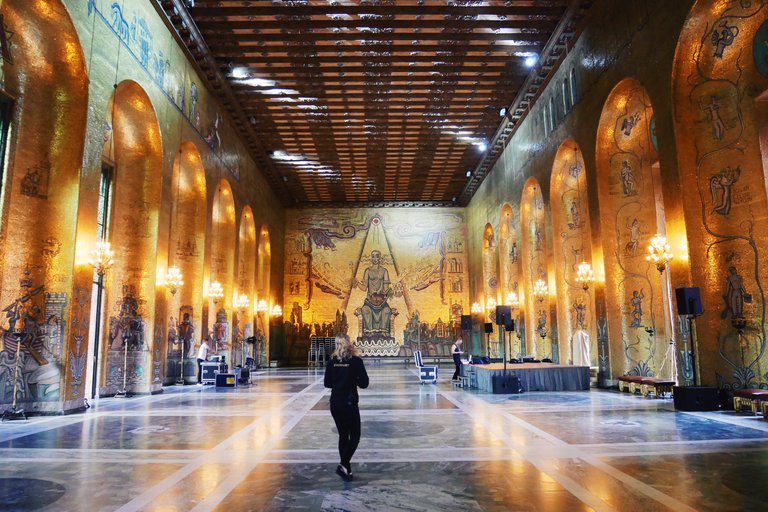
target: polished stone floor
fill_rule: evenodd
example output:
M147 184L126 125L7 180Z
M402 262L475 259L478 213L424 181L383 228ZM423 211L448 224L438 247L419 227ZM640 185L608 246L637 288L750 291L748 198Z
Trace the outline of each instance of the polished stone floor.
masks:
M362 442L353 462L355 481L345 484L334 472L337 461L335 428L327 408L328 394L322 383L322 369L271 370L254 376L253 385L227 390L192 386L167 388L162 395L98 400L87 413L63 417L41 417L0 424L0 510L94 511L251 511L573 511L582 510L653 511L682 510L743 511L768 509L768 421L732 412L702 413L674 412L671 400L654 400L606 391L496 395L455 388L447 381L421 386L413 369L394 364L369 368L371 387L361 392Z

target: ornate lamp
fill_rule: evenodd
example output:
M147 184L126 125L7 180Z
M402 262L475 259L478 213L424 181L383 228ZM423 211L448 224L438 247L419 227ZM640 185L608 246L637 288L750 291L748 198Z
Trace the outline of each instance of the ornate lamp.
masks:
M506 304L510 306L513 310L520 306L519 305L519 298L516 292L512 291L507 294L506 299Z
M173 296L177 292L180 287L184 285L183 279L183 275L178 267L174 265L168 268L164 279L163 284L170 292Z
M269 309L268 305L266 301L262 299L263 300L259 300L256 306L256 309L258 313L264 313L268 311Z
M91 252L92 257L89 261L89 263L94 269L98 276L103 277L109 269L114 263L113 256L114 258L114 253L111 249L110 243L106 241L96 241L96 247Z
M493 298L489 298L486 303L486 309L489 313L495 310L495 309L497 305L496 300Z
M482 313L482 309L479 303L478 302L474 302L471 306L470 311L473 314L478 314Z
M663 273L667 264L675 257L670 251L670 247L665 236L660 234L657 234L652 237L648 246L648 250L649 254L646 256L646 260L655 264L657 270L661 273Z
M222 285L217 281L210 283L209 285L207 294L209 298L213 300L214 304L218 304L218 303L224 296L224 291Z
M579 265L577 271L576 282L580 283L585 293L593 283L595 279L593 271L590 264L583 260Z
M535 283L532 292L533 296L541 303L548 294L549 293L547 284L542 279L538 279Z
M278 317L283 315L281 306L276 304L277 305L274 305L271 311L271 316L274 317Z
M247 295L243 294L240 294L236 302L236 305L238 309L242 311L246 311L250 306L250 301Z

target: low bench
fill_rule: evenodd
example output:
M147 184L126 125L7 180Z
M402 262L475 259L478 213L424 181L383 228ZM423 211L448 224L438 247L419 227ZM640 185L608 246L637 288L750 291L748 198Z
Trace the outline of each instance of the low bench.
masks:
M658 398L665 396L671 396L673 392L673 388L676 384L675 381L649 377L645 377L640 380L641 394L646 397L650 394L652 394Z
M760 408L764 416L767 408L764 404L768 404L768 390L765 389L749 388L747 389L738 389L733 392L734 396L733 400L734 410L738 412L747 407L750 409L753 415L757 414L758 408Z
M642 377L640 376L624 375L618 378L618 385L619 391L623 392L625 387L633 394L637 391L638 387L641 383Z

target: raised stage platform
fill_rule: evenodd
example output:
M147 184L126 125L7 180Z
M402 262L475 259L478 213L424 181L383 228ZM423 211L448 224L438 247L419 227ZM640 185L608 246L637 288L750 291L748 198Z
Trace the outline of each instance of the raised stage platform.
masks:
M525 391L575 391L590 390L590 368L586 366L563 365L548 363L535 363L513 364L507 363L506 375L515 375L519 377L521 385ZM505 374L503 362L484 365L470 365L477 373L477 381L478 389L490 392L492 391L492 376Z

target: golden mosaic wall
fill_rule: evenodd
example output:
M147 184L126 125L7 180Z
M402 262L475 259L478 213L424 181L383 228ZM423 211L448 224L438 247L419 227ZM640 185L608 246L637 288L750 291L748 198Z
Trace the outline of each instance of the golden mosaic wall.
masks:
M223 302L228 323L234 322L234 296L242 292L255 300L256 265L270 273L269 242L258 243L265 253L256 254L256 225L279 243L274 255L282 260L283 209L211 95L149 2L112 2L108 0L10 0L1 3L7 34L11 35L0 71L2 91L15 98L2 203L0 258L0 303L7 313L0 348L0 374L9 376L20 361L21 379L16 395L28 411L66 411L82 407L93 365L91 292L95 275L88 261L96 240L100 182L103 164L114 168L107 237L115 251L114 264L105 277L98 347L97 393L108 396L122 387L125 372L129 392L157 392L168 376L172 382L181 352L187 354L185 378L196 378L192 357L201 337L213 334L217 312L208 310L203 291L213 271L224 281L227 293ZM181 268L185 283L174 296L162 284L162 277L172 264ZM251 307L242 310L225 343L234 346L254 315ZM218 188L230 190L226 207L228 236L219 227ZM258 275L263 290L281 290L282 274ZM0 402L9 403L14 395L11 376L0 383ZM181 331L191 335L183 352L178 342ZM123 371L124 346L129 346L127 371ZM191 328L181 325L186 314ZM278 298L261 295L272 304Z
M605 102L598 132L597 166L598 172L598 195L601 199L599 212L602 228L608 316L618 320L609 324L611 354L623 354L622 365L612 365L615 374L659 375L669 341L674 335L665 326L665 297L662 288L662 276L653 264L646 261L647 247L651 238L657 233L665 234L664 218L658 216L657 197L655 193L652 167L658 158L652 137L653 109L645 89L636 80L626 79L616 86Z
M703 0L696 3L680 38L674 65L673 88L675 111L675 133L682 184L688 193L683 194L693 283L701 288L705 314L697 320L700 372L703 381L728 388L765 386L768 382L768 359L766 355L766 288L768 269L765 263L768 246L768 202L766 196L766 168L768 111L763 100L768 89L768 6L765 1L733 2Z
M552 172L550 188L550 200L553 230L553 251L556 282L557 316L559 340L559 360L563 362L590 361L590 366L597 366L597 340L594 283L586 290L576 279L580 263L592 264L591 230L587 196L587 185L583 155L574 141L567 141L560 145ZM589 336L589 354L585 359L580 343L574 343L574 337L581 330Z
M289 210L287 217L285 257L284 317L287 334L284 357L294 361L306 361L309 334L332 335L336 332L347 332L366 355L409 356L418 348L429 355L448 355L450 344L459 333L461 313L469 314L466 254L465 250L466 230L465 220L461 209L388 208L373 209Z

